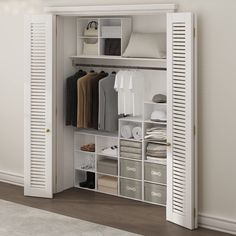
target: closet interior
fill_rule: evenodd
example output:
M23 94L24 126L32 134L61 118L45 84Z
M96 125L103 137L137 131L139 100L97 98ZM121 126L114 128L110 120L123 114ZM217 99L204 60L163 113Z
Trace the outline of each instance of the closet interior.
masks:
M166 154L167 139L166 128L168 124L166 119L167 105L166 93L167 88L166 71L166 12L155 15L145 15L118 17L83 17L59 16L57 34L62 36L58 38L58 49L64 57L59 67L63 72L63 76L57 78L57 84L61 89L57 99L65 99L57 104L63 104L63 124L64 136L63 163L67 163L64 167L64 188L72 186L85 189L143 201L164 206L166 205ZM89 75L93 76L87 84L95 97L89 103L88 93L82 93L82 82ZM154 44L156 48L151 48L143 42L143 38L151 43L153 39L160 40ZM70 86L70 80L77 80L73 85L78 91L75 98ZM110 81L106 91L101 91L100 84ZM68 121L71 112L78 115L73 122ZM77 101L77 107L69 108L71 99ZM92 108L88 111L87 106L92 103ZM92 122L96 115L97 125ZM93 105L97 105L96 112ZM69 109L78 109L73 112ZM102 117L106 120L101 122ZM153 54L153 50L158 52ZM91 124L86 120L91 120Z
M138 5L60 7L47 7L47 15L33 15L25 17L25 158L24 195L29 196L52 198L53 194L74 187L141 201L166 207L166 220L194 230L197 226L197 139L196 58L196 21L193 13L178 13L176 4L146 4Z

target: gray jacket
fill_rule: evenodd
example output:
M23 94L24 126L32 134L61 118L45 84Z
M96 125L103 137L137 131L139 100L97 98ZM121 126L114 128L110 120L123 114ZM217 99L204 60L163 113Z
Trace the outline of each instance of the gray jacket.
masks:
M115 78L116 74L110 74L109 76L99 81L99 105L98 126L100 130L108 131L110 132L117 131L118 129L118 94L115 90L114 88Z

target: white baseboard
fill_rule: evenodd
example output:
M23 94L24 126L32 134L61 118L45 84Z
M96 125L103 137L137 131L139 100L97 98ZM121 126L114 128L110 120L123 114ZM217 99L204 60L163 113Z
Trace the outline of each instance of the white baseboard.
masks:
M211 216L206 214L200 213L198 218L200 228L201 227L206 228L214 230L219 231L236 235L236 221L218 217Z
M23 175L16 174L8 172L2 171L0 171L0 182L3 182L12 184L20 186L23 186L24 184L24 179Z

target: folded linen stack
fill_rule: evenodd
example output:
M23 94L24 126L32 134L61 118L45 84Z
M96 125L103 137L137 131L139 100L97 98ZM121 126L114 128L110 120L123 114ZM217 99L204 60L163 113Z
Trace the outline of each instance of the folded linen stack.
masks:
M157 157L162 158L166 158L166 147L167 146L153 143L148 143L146 152L147 156Z
M125 158L138 159L142 159L142 144L138 142L131 141L121 140L120 147L120 156Z
M149 140L158 141L162 141L162 142L166 141L167 137L166 127L161 127L162 126L158 127L153 127L149 129L147 129L145 137L145 139Z
M117 178L115 177L107 176L103 175L98 177L98 191L106 193L111 194L117 195L118 183Z

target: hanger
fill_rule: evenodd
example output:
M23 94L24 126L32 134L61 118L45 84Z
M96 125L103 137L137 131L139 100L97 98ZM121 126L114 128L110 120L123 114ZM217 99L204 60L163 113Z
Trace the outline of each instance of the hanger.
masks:
M91 71L90 69L90 73L92 73L96 72L92 69Z
M116 71L113 71L112 74L116 74Z

